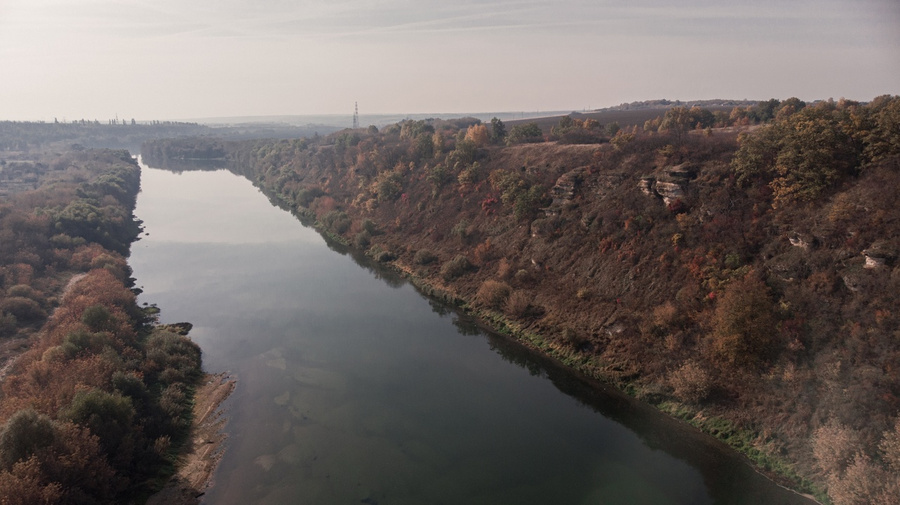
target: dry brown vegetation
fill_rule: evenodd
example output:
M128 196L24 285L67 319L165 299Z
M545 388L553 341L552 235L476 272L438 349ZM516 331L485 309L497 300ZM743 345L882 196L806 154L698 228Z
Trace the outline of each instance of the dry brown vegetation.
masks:
M514 322L523 341L631 392L716 434L752 457L764 469L793 485L840 504L879 501L896 489L896 426L900 407L900 263L900 211L895 202L900 182L900 98L884 96L867 105L846 101L807 105L795 99L713 112L676 107L642 127L604 129L582 121L560 121L558 134L575 127L608 135L588 144L536 143L526 128L519 131L520 144L499 138L495 121L487 144L473 121L410 121L378 131L349 130L318 141L246 142L226 145L235 170L248 176L280 204L318 220L321 229L348 242L364 220L378 228L366 241L370 251L391 251L390 259L425 284L442 287L450 300L470 300L469 308L494 321L503 315ZM819 446L831 438L841 443L833 454ZM739 127L761 121L771 121L749 133Z
M140 229L132 214L139 185L140 169L126 152L102 150L53 155L40 154L29 166L40 182L36 188L13 193L0 207L0 340L20 342L19 348L28 348L20 357L8 356L0 396L0 502L5 504L66 503L122 503L140 499L158 484L186 436L190 420L191 391L200 373L200 349L184 336L164 328L151 327L152 318L137 306L125 254ZM64 294L62 288L71 278L71 284Z

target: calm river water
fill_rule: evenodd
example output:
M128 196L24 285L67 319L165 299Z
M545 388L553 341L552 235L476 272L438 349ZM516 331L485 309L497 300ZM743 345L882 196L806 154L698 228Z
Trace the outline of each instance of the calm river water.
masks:
M715 441L616 392L599 389L507 341L481 332L451 311L421 296L407 283L329 245L313 230L302 226L292 215L274 206L245 179L224 171L175 173L144 167L136 214L144 222L147 235L133 245L130 261L143 292L139 301L160 306L162 322L192 321L192 338L202 346L206 371L230 371L238 380L236 391L226 404L228 444L213 486L203 499L206 504L710 504L810 503L772 484Z

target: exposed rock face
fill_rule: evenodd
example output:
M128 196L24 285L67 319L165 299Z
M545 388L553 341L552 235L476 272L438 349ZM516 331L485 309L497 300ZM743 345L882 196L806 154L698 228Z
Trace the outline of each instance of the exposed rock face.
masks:
M696 167L688 163L684 163L676 166L670 166L663 169L663 171L668 178L681 182L685 182L696 177Z
M857 292L861 291L862 287L862 283L858 275L852 274L848 274L843 276L842 275L842 280L847 288L852 292Z
M864 268L871 269L876 269L885 267L896 258L896 254L893 249L883 242L877 242L868 249L861 252L865 257L865 263Z
M798 233L794 233L789 237L789 241L792 246L801 248L806 250L810 249L812 243L812 239L808 236Z
M641 178L638 184L638 188L646 195L661 198L667 206L685 197L685 188L689 181L696 176L696 171L695 167L686 163L681 165L665 167L661 170L662 174L658 177L654 176L646 176Z
M655 182L655 178L651 177L644 177L639 180L638 187L646 196L657 196L654 190Z
M886 259L881 257L865 255L866 260L864 268L870 269L874 269L886 266Z
M581 182L587 169L581 167L568 172L560 176L550 193L553 198L553 202L550 206L560 206L573 200L577 187Z
M684 190L680 184L673 182L657 181L655 187L655 192L662 198L667 206L676 200L684 197Z

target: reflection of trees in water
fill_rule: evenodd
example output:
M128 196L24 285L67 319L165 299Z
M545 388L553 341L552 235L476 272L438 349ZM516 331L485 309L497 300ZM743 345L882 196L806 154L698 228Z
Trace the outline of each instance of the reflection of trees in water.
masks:
M460 334L466 336L478 336L483 334L482 329L477 326L474 322L461 315L457 315L453 320L452 323Z
M426 301L427 300L432 311L442 317L449 315L454 311L447 306L447 305L430 297L426 297Z
M313 219L308 216L298 212L294 206L273 194L252 177L252 171L235 163L228 163L226 167L221 160L167 160L153 166L172 172L179 173L186 171L206 171L227 170L236 175L246 178L266 196L272 205L290 213L299 220L302 225L315 229ZM350 256L356 264L370 272L378 279L383 281L393 288L399 288L408 282L403 276L385 267L366 255L363 251L349 247L316 229L325 241L327 247L331 250L345 256Z
M526 369L532 376L545 377L561 392L602 416L621 425L638 436L647 447L664 452L694 467L702 474L707 489L715 503L776 503L788 505L806 505L814 502L784 489L755 471L744 458L721 442L684 423L665 415L648 404L626 395L613 387L573 371L554 359L537 353L511 338L485 331L490 347L506 361Z
M142 162L155 168L178 174L185 172L198 171L210 171L227 170L234 172L227 168L222 160L190 160L170 159L162 160L142 158Z

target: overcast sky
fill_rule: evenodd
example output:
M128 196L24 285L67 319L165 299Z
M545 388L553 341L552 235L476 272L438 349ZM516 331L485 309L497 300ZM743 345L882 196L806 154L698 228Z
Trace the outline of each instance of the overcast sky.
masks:
M0 0L0 119L29 120L135 118L139 120L255 115L350 114L356 101L362 113L443 113L550 110L581 110L646 99L764 98L850 98L865 101L882 94L900 94L900 3L896 0L687 0L676 2L655 0L103 0Z

